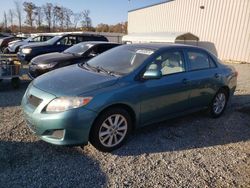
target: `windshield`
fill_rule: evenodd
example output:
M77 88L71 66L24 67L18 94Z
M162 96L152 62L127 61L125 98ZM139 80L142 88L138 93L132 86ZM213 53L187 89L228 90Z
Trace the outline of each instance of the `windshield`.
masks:
M73 54L82 55L84 53L89 49L94 46L93 44L85 43L82 43L75 45L65 50L64 53L68 53Z
M33 41L33 38L35 37L29 37L29 38L22 40L25 41L29 41L27 42L32 41Z
M53 44L59 39L62 37L60 36L56 36L52 38L47 41L46 42L52 45Z
M133 71L138 67L153 53L154 53L154 50L150 49L142 48L128 45L124 45L124 46L117 47L106 52L105 52L98 56L88 61L88 65L99 68L101 67L108 71L113 72L119 73L125 75Z

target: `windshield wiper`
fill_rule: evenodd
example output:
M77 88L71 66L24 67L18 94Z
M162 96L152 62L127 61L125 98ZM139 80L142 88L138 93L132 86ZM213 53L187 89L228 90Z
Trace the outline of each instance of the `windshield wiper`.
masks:
M84 66L89 68L90 69L95 71L96 72L103 72L109 75L114 76L119 75L123 75L121 73L113 71L106 70L106 69L100 66L94 67L96 66L93 66L86 62L82 63L81 62L80 66Z
M84 66L85 65L92 70L96 71L94 72L99 72L98 68L90 65L90 64L86 62L87 63L82 63L81 66Z

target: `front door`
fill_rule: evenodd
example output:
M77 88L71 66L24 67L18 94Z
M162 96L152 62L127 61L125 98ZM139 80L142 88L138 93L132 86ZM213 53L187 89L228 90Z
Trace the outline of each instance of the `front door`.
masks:
M146 80L141 83L140 90L141 114L140 119L142 125L148 124L166 119L175 113L178 113L187 110L188 106L189 92L188 74L186 71L186 66L183 55L182 51L175 50L177 51L166 51L161 53L147 68L147 70L157 69L162 72L162 77L159 79Z

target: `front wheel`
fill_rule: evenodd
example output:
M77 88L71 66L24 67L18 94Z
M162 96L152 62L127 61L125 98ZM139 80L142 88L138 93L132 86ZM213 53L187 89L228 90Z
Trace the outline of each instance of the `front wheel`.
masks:
M99 116L95 122L92 128L90 135L90 143L96 148L101 151L105 152L109 152L114 150L118 148L123 145L127 138L131 130L132 125L132 121L129 113L125 110L121 108L113 108L106 111Z
M225 109L227 105L228 98L228 94L225 89L220 89L216 94L210 106L210 113L212 117L216 118L222 115L225 110Z

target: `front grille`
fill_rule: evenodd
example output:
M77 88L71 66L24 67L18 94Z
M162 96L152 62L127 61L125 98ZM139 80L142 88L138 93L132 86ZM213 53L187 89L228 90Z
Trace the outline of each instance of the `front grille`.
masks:
M33 95L28 95L27 98L28 96L28 100L29 104L33 105L35 107L39 106L41 103L42 101L43 100Z

